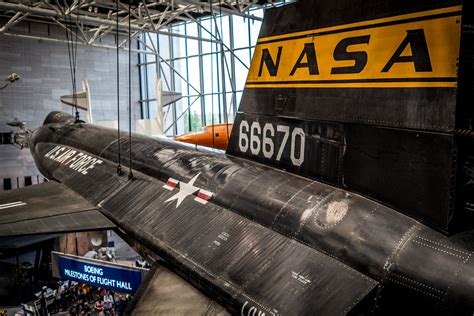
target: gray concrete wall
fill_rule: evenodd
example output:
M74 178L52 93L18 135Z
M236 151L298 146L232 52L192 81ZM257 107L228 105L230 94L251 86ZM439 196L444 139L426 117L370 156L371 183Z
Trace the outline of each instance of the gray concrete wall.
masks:
M29 39L0 35L0 81L10 73L15 72L21 76L19 80L0 92L0 132L7 132L12 129L5 123L16 118L26 122L28 128L34 128L41 125L45 117L50 111L59 110L71 113L71 107L61 104L59 100L59 96L72 93L72 83L71 79L67 44L34 39ZM116 71L116 50L81 45L77 45L77 62L76 75L78 91L82 90L81 79L87 79L90 86L94 120L115 120L117 116L116 108L117 104ZM35 178L38 173L28 149L22 151L12 146L0 145L0 192L3 188L3 178L9 177L13 178L31 175ZM64 39L65 31L61 28L55 26L30 22L21 22L11 30L12 33ZM121 129L128 129L128 52L120 51L120 70ZM138 55L132 54L132 123L140 118L139 95ZM115 36L107 36L101 41L111 45L115 45ZM5 21L0 20L0 25L4 25ZM12 185L16 186L16 179Z

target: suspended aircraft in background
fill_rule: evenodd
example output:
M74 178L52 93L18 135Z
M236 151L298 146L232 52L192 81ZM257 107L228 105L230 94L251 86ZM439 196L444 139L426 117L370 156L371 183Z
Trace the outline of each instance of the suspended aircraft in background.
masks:
M196 145L214 148L224 150L226 149L232 128L232 124L215 124L203 126L200 130L179 135L174 137L175 140ZM156 113L156 117L149 119L145 119L137 120L137 131L141 134L149 136L163 136L163 108L180 100L182 97L181 93L167 91L163 91L161 79L157 79L156 83L157 100L161 100L157 104L157 108L152 110L151 113ZM119 127L117 120L98 121L93 118L92 109L92 105L90 91L88 80L82 80L83 91L74 94L66 95L60 97L61 102L74 108L76 107L84 112L87 123L94 123L101 126L115 128Z
M51 112L28 141L38 168L51 182L0 194L0 236L113 228L149 260L161 260L172 271L235 314L246 315L435 314L472 315L474 308L474 195L472 191L473 139L459 130L471 130L474 119L472 101L474 35L469 28L474 22L473 1L411 0L339 1L307 0L267 10L235 122L225 154L171 141L121 133L119 138L115 130L75 121L75 117L59 112ZM119 164L133 172L133 177L116 173Z
M7 76L6 77L4 80L6 83L2 86L0 87L0 91L4 89L10 85L14 82L20 79L20 77L19 75L15 73L12 73Z
M22 121L18 120L18 118L16 118L12 121L7 123L7 125L12 127L16 127L22 130L24 130L25 129L26 123Z
M155 88L157 97L156 108L152 109L149 109L151 113L155 113L155 117L147 119L140 119L136 121L136 125L137 133L149 136L160 137L164 137L163 128L163 116L164 108L180 100L182 96L181 92L167 91L163 90L161 79L156 79L156 84ZM60 97L60 101L64 104L82 110L84 114L86 122L106 127L114 128L118 128L119 125L117 120L98 120L93 117L93 109L91 93L88 80L84 78L82 81L83 91ZM170 108L168 107L166 113L168 113Z

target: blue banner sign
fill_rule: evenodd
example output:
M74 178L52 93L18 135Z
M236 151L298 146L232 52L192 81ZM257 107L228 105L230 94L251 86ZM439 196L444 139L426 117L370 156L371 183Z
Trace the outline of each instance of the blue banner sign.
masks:
M106 288L118 292L132 294L136 292L140 285L144 274L147 270L139 268L134 268L97 260L83 258L75 256L67 255L53 252L53 276L88 284L94 286Z

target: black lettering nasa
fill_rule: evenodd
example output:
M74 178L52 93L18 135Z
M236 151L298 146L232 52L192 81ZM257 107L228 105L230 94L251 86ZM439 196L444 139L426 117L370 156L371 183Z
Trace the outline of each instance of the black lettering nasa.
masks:
M425 35L423 29L407 30L406 36L385 66L380 72L389 72L393 65L399 63L413 63L416 72L432 72L432 67L430 57ZM365 69L369 59L367 52L363 51L349 51L350 46L364 44L368 47L370 40L370 34L365 36L351 37L342 39L336 46L333 53L333 59L336 61L354 61L354 65L347 67L333 67L330 74L353 74L362 72ZM310 75L319 75L319 71L315 43L310 42L305 44L290 73L292 77L299 68L306 68ZM261 77L265 66L271 76L275 77L278 73L283 46L279 46L275 61L268 49L263 49L259 69L258 76ZM409 45L413 53L408 56L401 55Z
M269 72L270 76L276 76L277 74L280 63L280 59L283 46L279 46L281 47L278 47L278 51L276 59L276 62L274 62L272 57L268 49L263 49L262 56L260 64L259 73L259 78L262 74L264 64Z
M102 164L103 161L86 154L76 151L77 150L67 148L63 146L58 145L48 152L44 157L60 163L84 175L87 175L89 171L93 169L95 165Z

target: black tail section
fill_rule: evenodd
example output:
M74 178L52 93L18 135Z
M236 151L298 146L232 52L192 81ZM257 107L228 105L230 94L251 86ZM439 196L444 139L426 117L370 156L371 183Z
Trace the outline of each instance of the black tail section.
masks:
M445 232L453 232L458 224L474 210L474 150L472 133L474 120L474 60L473 3L456 0L374 0L307 0L267 11L253 58L238 114L226 153L254 160L358 192L389 205Z
M75 118L71 115L58 111L53 111L48 114L43 123L43 125L45 125L55 123L71 123L75 122Z

